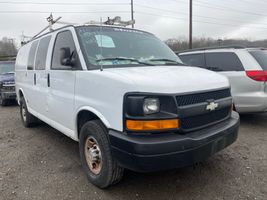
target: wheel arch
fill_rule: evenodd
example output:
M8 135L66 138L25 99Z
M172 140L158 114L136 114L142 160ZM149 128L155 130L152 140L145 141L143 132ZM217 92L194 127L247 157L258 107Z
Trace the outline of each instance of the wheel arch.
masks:
M25 99L27 105L27 101L26 98L24 94L24 92L22 88L19 88L18 90L17 101L20 106L20 101L22 97Z
M79 140L80 129L84 123L86 123L88 121L95 120L99 120L103 123L106 128L110 128L110 124L106 118L98 111L90 107L81 107L77 112L75 120L75 126L76 138Z

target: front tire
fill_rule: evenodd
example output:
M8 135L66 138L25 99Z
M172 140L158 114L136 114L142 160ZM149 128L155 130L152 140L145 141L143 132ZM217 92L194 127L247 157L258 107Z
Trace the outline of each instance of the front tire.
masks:
M105 188L116 183L120 181L123 175L124 169L118 165L117 161L112 157L110 145L108 138L107 131L103 124L99 120L90 121L85 123L82 127L80 133L80 138L79 147L82 166L90 182L100 188Z
M30 127L34 126L37 122L37 118L30 113L28 111L27 105L25 100L23 96L20 102L20 114L22 122L25 127Z

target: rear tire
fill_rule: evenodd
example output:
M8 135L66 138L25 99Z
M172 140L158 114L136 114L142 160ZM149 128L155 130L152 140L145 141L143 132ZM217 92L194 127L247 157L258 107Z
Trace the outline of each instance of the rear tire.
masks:
M118 183L122 179L123 175L124 169L118 165L117 161L112 157L111 151L110 144L108 139L107 130L102 123L98 120L94 120L85 123L82 127L80 133L80 138L79 147L82 166L90 182L100 188L106 188L111 185Z
M20 103L20 114L22 122L25 127L31 127L35 125L36 125L36 124L38 120L37 118L30 113L28 111L27 105L25 100L24 97L22 97Z

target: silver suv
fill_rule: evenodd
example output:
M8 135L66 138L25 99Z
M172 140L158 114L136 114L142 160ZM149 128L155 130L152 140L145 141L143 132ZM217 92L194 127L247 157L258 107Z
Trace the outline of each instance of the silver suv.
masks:
M230 46L228 47L205 48L199 49L195 49L176 53L184 63L189 65L203 68L218 72L228 77L231 85L231 90L234 101L235 110L241 113L248 113L263 112L267 111L267 89L266 85L267 77L267 49L261 48L248 48L237 46Z

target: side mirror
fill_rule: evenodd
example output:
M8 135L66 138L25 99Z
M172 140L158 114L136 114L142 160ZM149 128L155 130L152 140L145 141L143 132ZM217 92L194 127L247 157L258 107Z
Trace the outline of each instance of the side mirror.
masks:
M75 64L75 60L73 56L74 54L74 52L71 53L70 48L68 47L63 47L65 48L60 48L60 61L61 65L66 66L68 66L73 67Z

